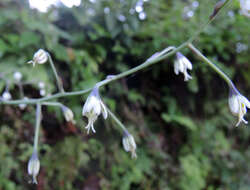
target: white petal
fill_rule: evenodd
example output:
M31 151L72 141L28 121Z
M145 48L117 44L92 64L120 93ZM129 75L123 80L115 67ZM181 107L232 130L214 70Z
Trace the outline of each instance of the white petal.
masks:
M237 96L239 95L235 96L237 95L231 95L233 96L229 97L229 103L228 101L229 105L229 108L232 114L234 115L238 115L240 107L240 106Z
M184 58L183 56L182 61L186 67L187 68L190 70L192 70L192 64L185 56Z
M245 97L241 95L241 97L240 98L242 103L246 105L247 108L250 108L250 104L249 100Z
M179 70L178 65L179 64L178 61L175 61L174 64L174 71L177 76L179 74Z
M183 73L185 68L185 67L182 60L180 60L178 66L179 71Z

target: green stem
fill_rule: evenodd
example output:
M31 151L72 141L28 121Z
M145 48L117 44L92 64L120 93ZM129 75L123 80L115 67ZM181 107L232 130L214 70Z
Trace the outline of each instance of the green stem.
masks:
M108 84L119 79L134 73L161 61L173 55L177 52L188 46L188 45L194 41L194 40L206 27L208 25L213 21L218 14L225 6L231 0L226 0L221 9L218 11L216 13L209 21L199 28L197 32L186 41L176 48L171 47L173 46L168 47L162 51L160 53L157 57L150 58L143 63L131 69L109 78L102 81L98 83L98 87L100 87ZM88 88L80 91L70 92L64 92L64 90L60 90L61 92L50 96L36 99L22 100L1 101L0 100L0 104L12 104L12 105L25 103L26 104L35 104L54 99L63 97L81 95L89 92L93 89L92 88ZM49 55L49 59L53 70L57 79L58 88L63 89L61 85L60 81L55 69L54 65L50 56Z
M34 145L34 150L38 150L38 144L39 132L41 120L41 104L39 103L37 103L36 110L36 121L35 130Z
M63 104L62 104L58 102L43 102L40 104L48 106L54 106L63 107Z
M203 61L207 64L218 74L222 77L231 88L235 88L233 83L229 77L220 69L211 61L202 54L198 49L194 47L194 45L190 43L189 45L188 43L188 46L192 51L193 52Z
M53 61L49 53L48 54L50 65L53 71L54 75L55 76L58 88L61 93L64 93L64 89L61 81L57 72Z
M111 111L112 110L110 110L106 107L107 110L109 114L114 120L118 125L118 126L122 128L123 132L127 132L128 134L128 130L126 128L118 118L118 117L115 116Z

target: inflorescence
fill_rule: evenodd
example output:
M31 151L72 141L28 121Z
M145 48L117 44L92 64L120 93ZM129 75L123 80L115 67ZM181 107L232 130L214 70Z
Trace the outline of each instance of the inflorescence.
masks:
M228 100L229 104L229 109L233 115L238 117L237 126L242 122L247 124L247 122L244 118L244 116L247 112L247 108L250 108L250 101L240 93L228 76L209 60L197 49L192 44L192 42L215 17L218 13L230 0L226 0L216 5L208 23L204 26L193 36L183 44L176 48L172 46L168 47L160 52L157 52L140 65L117 75L108 75L106 79L97 83L92 89L74 92L65 92L60 78L57 72L51 57L47 51L40 49L35 53L32 60L28 62L34 66L49 62L54 74L59 93L50 96L46 95L45 87L45 83L40 81L37 85L40 91L40 95L45 97L38 99L31 99L25 96L22 89L22 74L16 70L13 75L14 81L19 87L21 96L21 100L11 100L12 96L9 90L9 83L7 80L5 89L0 98L0 103L5 104L18 104L19 108L23 110L27 107L27 104L36 104L36 120L34 140L33 152L28 163L28 173L32 178L32 183L37 184L37 178L40 167L38 143L39 129L42 117L41 106L57 106L61 108L64 117L67 122L76 123L74 119L74 114L70 108L58 102L48 101L55 98L77 95L81 95L85 93L90 92L84 105L82 111L83 116L87 117L88 121L86 127L88 135L90 131L96 134L96 130L94 127L94 123L102 113L104 119L107 119L108 115L113 119L122 130L123 134L122 141L123 147L126 152L130 152L132 158L137 158L136 150L137 146L133 136L113 113L108 108L103 102L99 93L99 88L111 82L143 69L164 59L176 53L176 58L174 64L174 71L177 76L181 72L184 77L184 81L188 81L192 79L191 75L187 72L192 69L192 64L187 57L186 57L179 51L185 47L188 47L199 58L219 74L227 83L229 87L229 96ZM249 8L250 4L249 0L240 0L241 9L244 15L249 16ZM1 74L0 78L5 78Z

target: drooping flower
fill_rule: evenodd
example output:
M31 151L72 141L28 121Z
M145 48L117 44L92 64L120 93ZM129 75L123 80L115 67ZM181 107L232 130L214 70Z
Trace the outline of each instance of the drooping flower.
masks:
M106 119L108 115L106 107L102 101L99 94L99 90L97 86L95 87L94 87L92 91L88 97L83 107L82 111L82 115L87 117L88 119L88 123L86 127L88 135L91 128L94 133L96 132L94 128L94 123L97 119L100 114L102 113L104 119Z
M71 109L63 105L62 108L63 113L66 121L69 122L75 123L74 116L74 115Z
M28 163L28 174L32 176L32 183L37 184L37 180L36 178L39 172L40 166L40 162L38 158L37 152L38 151L34 150L30 159Z
M26 108L27 104L23 103L18 105L21 110L24 110ZM28 100L28 97L24 97L23 100Z
M21 73L17 71L17 73L16 71L13 75L13 78L18 82L20 82L22 78L22 74Z
M248 99L239 93L237 89L235 88L230 88L229 97L229 102L228 100L229 106L229 108L232 114L238 117L238 122L236 124L237 127L241 122L242 120L245 124L249 123L244 119L244 116L247 112L247 108L250 108L250 103Z
M5 91L2 95L2 99L5 101L7 101L11 99L12 99L12 97L9 91Z
M177 76L179 73L179 72L184 74L184 81L188 81L188 80L193 78L188 74L187 69L192 70L192 64L184 55L179 52L178 53L177 51L176 56L177 57L174 63L174 71Z
M240 0L240 5L242 14L248 17L250 17L250 0Z
M35 64L45 64L43 63L47 62L49 56L48 54L45 50L41 49L40 49L34 54L33 58L34 59L30 61L27 63L32 63L33 66L35 66Z
M124 135L122 141L124 149L127 152L131 152L131 157L133 158L137 158L136 151L136 144L134 138L131 134L126 131L125 130Z

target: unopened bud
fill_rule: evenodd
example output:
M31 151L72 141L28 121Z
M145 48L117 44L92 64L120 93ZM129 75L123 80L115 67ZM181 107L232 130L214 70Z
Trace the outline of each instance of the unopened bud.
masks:
M28 163L28 174L32 176L32 183L37 184L37 180L36 178L39 172L40 166L40 162L38 158L37 151L35 150L32 155Z
M7 101L11 99L12 97L10 93L8 92L10 91L5 91L2 95L3 100Z
M20 82L22 78L22 74L19 72L15 72L13 75L14 79L18 82Z
M66 121L69 122L75 123L74 119L74 115L71 109L65 106L62 106L62 110Z
M125 133L122 140L123 146L125 151L127 152L131 152L131 157L133 158L137 158L136 151L135 152L136 148L136 144L134 138L130 133L126 132Z

